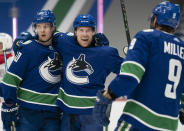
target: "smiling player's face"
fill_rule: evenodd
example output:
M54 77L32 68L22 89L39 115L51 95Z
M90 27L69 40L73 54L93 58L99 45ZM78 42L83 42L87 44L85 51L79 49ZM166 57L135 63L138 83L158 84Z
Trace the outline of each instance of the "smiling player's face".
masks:
M94 33L93 29L90 27L78 27L75 32L77 39L78 42L80 46L85 47L89 47L92 41L92 40Z

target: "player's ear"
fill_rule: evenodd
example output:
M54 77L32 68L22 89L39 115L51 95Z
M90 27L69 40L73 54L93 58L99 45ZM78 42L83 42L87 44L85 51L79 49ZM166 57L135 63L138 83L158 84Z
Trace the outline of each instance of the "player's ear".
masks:
M156 25L157 21L157 17L154 17L153 24Z
M56 26L54 25L55 26L50 26L52 27L52 31L55 32L56 32Z
M155 29L156 28L157 18L155 14L151 19L150 26L151 29Z
M77 30L74 30L74 36L76 36L77 32Z

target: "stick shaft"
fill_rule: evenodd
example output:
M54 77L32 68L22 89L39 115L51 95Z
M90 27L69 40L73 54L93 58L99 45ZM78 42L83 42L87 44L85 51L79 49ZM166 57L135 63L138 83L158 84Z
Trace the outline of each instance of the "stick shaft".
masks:
M129 29L127 15L125 5L125 4L124 0L120 0L122 12L124 24L126 35L128 45L129 45L131 41Z

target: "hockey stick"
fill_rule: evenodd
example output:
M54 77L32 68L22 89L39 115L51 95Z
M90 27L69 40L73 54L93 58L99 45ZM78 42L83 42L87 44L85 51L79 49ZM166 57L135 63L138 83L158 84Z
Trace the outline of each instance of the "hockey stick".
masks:
M120 0L121 5L121 9L123 10L121 10L122 12L124 24L126 34L128 45L129 45L131 41L129 29L127 15L125 5L125 4L124 0Z
M124 26L126 34L127 42L128 46L129 45L131 41L129 29L127 15L125 5L125 0L120 0L122 14L123 16ZM128 48L128 47L124 47L123 50L126 55Z

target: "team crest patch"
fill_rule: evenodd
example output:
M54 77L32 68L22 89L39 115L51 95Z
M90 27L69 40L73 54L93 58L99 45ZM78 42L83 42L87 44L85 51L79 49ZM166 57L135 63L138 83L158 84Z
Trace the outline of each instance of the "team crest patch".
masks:
M39 70L40 76L46 81L50 83L55 84L61 81L61 73L60 75L61 71L60 73L62 66L61 59L59 57L58 53L54 53L54 57L52 60L50 57L40 65Z
M78 59L73 58L73 60L71 60L67 66L66 71L66 75L68 80L72 83L81 85L83 84L87 84L89 83L89 79L88 76L92 74L94 71L92 67L85 59L86 55L85 57L85 54L80 54L80 57L79 55ZM81 72L81 74L84 73L85 71L86 75L80 75Z

